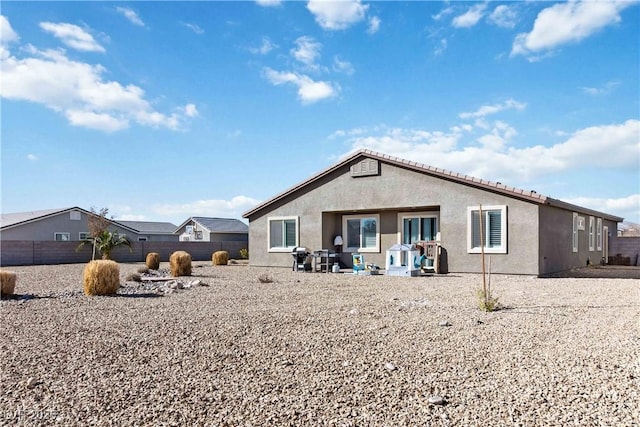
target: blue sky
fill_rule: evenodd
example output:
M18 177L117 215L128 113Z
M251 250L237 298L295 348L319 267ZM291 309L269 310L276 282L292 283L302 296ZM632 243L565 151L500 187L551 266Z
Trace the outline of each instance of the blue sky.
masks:
M1 200L3 213L67 207L108 207L115 219L182 222L190 216L240 217L243 212L320 171L361 147L525 189L640 222L640 4L630 1L581 2L403 2L327 1L291 2L6 2L2 4L0 22L2 74Z

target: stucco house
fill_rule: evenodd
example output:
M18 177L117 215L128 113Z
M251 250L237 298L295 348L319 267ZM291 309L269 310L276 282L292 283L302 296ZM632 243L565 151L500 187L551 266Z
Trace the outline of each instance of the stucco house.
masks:
M292 267L292 249L301 245L311 250L338 249L341 263L350 267L353 253L363 254L365 261L384 266L387 249L397 244L438 239L446 258L449 272L481 272L480 223L482 228L485 255L491 257L492 273L542 275L600 262L607 259L610 239L616 239L617 225L623 218L577 206L531 191L514 188L498 182L491 182L363 149L352 154L328 168L244 213L249 222L249 248L252 265ZM342 237L343 246L335 249L334 244L336 236ZM482 208L482 223L479 213Z
M7 241L11 240L22 241L80 241L89 237L88 219L93 213L75 206L70 208L54 209L4 214L0 215L0 239ZM177 235L173 234L176 228L175 224L167 223L157 223L137 221L123 221L109 220L110 224L109 229L123 235L127 235L132 241L178 241Z
M230 242L243 242L248 243L248 235L249 229L247 224L237 219L225 218L195 217L190 217L179 226L175 231L181 241L207 242L211 241Z

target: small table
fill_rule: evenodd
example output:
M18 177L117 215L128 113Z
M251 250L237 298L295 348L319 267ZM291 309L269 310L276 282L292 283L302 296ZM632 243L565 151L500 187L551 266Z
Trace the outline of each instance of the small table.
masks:
M336 256L335 252L325 249L314 251L313 255L314 263L314 271L318 271L322 272L327 273L331 272L331 268L336 261Z

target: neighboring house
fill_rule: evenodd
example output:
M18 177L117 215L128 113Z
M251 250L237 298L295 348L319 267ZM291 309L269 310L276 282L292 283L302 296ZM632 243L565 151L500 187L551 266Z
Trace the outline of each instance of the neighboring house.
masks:
M0 215L0 238L4 241L14 240L27 241L80 241L90 237L88 223L89 217L93 214L89 211L76 207L56 209L4 214ZM174 233L176 226L169 223L159 223L136 221L122 221L110 220L109 230L116 231L122 235L126 235L133 241L178 241L177 237Z
M482 272L480 238L480 223L482 227L484 252L491 260L491 271L495 273L541 275L597 263L608 257L609 239L616 239L617 224L622 218L566 203L531 191L522 190L367 150L360 150L334 165L248 211L243 216L249 220L249 249L252 265L275 266L292 266L292 248L302 246L311 250L334 249L334 239L340 235L344 243L340 257L342 263L351 266L352 253L361 253L367 263L374 263L384 268L387 249L395 244L439 239L450 272ZM482 207L482 222L479 214Z
M175 233L179 235L179 241L185 241L206 242L210 241L231 242L248 242L249 227L243 222L237 219L221 218L195 217L190 217L175 230Z
M118 221L118 223L126 226L137 231L136 240L139 241L178 241L178 236L174 233L177 227L173 223L165 222L135 221Z

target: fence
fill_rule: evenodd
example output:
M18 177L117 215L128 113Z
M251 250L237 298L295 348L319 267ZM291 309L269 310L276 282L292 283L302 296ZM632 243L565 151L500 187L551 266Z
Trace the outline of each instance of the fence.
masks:
M31 241L9 241L0 241L0 266L38 265L55 264L84 263L92 259L92 245L86 245L76 252L79 242ZM229 251L230 258L240 258L239 250L248 247L246 242L221 241L201 242L147 242L133 242L132 252L126 247L118 247L112 251L111 258L118 262L144 262L148 253L153 252L159 253L161 261L168 261L171 254L175 251L181 250L189 253L194 261L200 261L211 260L213 252L221 250ZM101 258L98 251L95 258Z
M612 239L609 251L609 264L640 265L640 237L617 237L616 239Z

